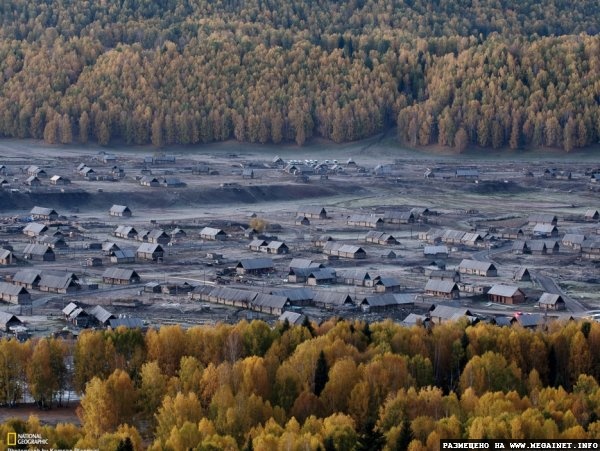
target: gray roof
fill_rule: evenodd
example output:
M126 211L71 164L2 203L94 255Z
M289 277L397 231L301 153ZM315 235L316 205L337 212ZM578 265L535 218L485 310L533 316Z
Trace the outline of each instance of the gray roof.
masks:
M23 269L16 272L12 279L14 282L19 283L32 284L41 277L41 271L33 269Z
M595 239L586 240L582 245L582 249L585 250L590 251L594 249L599 249L600 247L600 239L593 238Z
M507 285L497 284L492 286L488 292L489 295L495 295L505 297L511 297L515 295L519 291L520 291L519 287L515 286Z
M123 235L127 235L130 233L132 233L137 234L137 233L136 229L130 226L123 225L119 225L115 230L114 233L123 234Z
M429 318L423 315L415 314L416 313L411 313L401 322L405 325L410 326L415 325L419 322L424 323L429 320Z
M541 304L548 305L554 305L560 302L564 303L564 301L561 295L557 294L545 293L543 293L539 299L539 303Z
M126 269L111 267L112 268L107 268L104 272L102 276L104 278L109 278L123 280L129 280L133 277L134 278L139 277L136 271L130 269Z
M144 176L140 179L140 183L159 183L159 181L156 177L150 176Z
M96 318L100 323L104 324L109 320L115 317L114 316L114 315L109 312L101 306L97 305L87 312Z
M274 295L263 293L258 293L252 302L253 305L258 306L264 307L277 308L281 309L287 305L289 301L286 297L282 296Z
M434 309L430 312L430 316L445 319L454 319L458 316L473 316L471 312L465 308L460 308L443 305L436 305Z
M22 254L43 255L47 253L54 253L52 249L48 246L44 244L27 244Z
M444 254L448 254L448 250L447 246L425 246L424 249L424 254L427 255Z
M243 268L247 270L268 269L273 268L274 264L272 258L256 258L252 259L243 259L239 261L237 267Z
M530 240L532 241L527 241L527 245L531 250L536 251L541 251L546 248L547 248L546 242L542 240ZM513 247L514 249L514 244Z
M226 234L223 230L215 228L209 227L205 227L200 231L200 235L216 236L219 235Z
M160 229L153 229L155 230L151 230L147 235L148 238L157 239L161 237L171 238L169 236L164 230Z
M401 284L400 280L394 277L382 277L377 281L376 285L382 285L386 287L389 287L400 286Z
M374 295L365 297L361 303L362 304L366 304L372 307L381 307L399 305L408 305L414 303L414 294L407 294L399 296L395 294L389 293L388 294Z
M164 251L161 245L156 243L143 243L138 247L137 252L140 253L149 253L160 252Z
M364 214L353 214L355 215L351 215L348 219L348 222L362 222L375 224L378 223L383 222L383 220L381 216L370 215Z
M336 272L334 269L330 268L322 268L318 269L313 269L308 276L317 280L324 280L335 279L336 277Z
M385 211L383 218L386 219L392 219L407 220L411 218L414 218L414 213L411 211Z
M329 291L317 291L315 293L314 302L322 304L333 305L341 306L347 303L352 303L352 298L349 293Z
M373 278L365 269L359 268L352 268L348 269L340 269L337 271L337 275L342 278L360 280L370 280Z
M478 177L480 172L476 169L456 169L456 176L458 177L462 176L467 177L471 176L472 177Z
M59 289L65 289L73 285L78 285L69 272L62 275L50 274L44 272L41 276L39 284L40 287L45 287Z
M224 287L219 286L211 290L210 295L211 297L215 297L218 299L222 299L227 300L233 302L243 302L248 303L252 302L257 295L257 293L253 291Z
M44 224L32 222L28 224L24 227L23 232L33 232L37 234L41 234L42 233L48 229L46 225Z
M442 238L445 239L461 240L464 236L466 232L457 230L447 230L443 233Z
M563 245L564 244L569 243L573 244L577 244L582 245L586 238L585 235L581 234L565 234L562 240Z
M118 259L128 259L135 258L135 251L132 249L117 249L119 250L112 251L112 256L113 256Z
M392 235L386 232L376 231L370 231L365 235L365 239L379 240L380 241L397 240Z
M516 315L512 321L516 321L520 325L523 327L536 327L543 324L545 320L543 316L539 314L526 314L524 315Z
M13 252L7 249L0 249L0 259L5 259L9 257L12 253Z
M118 250L120 249L118 245L116 243L107 241L102 243L102 250L105 251L109 251Z
M11 295L13 296L21 294L27 294L28 292L24 287L11 284L12 283L0 282L0 293Z
M309 288L304 287L300 288L290 288L276 289L271 291L271 294L286 297L290 302L295 302L311 300L315 297L314 292Z
M53 209L44 207L34 206L30 212L30 214L35 215L43 215L48 216L52 214L56 215L58 213Z
M287 320L290 325L297 325L301 324L304 320L305 316L303 314L296 312L289 311L285 311L279 316L278 321L283 322Z
M463 259L458 267L461 268L481 271L496 270L496 268L494 264L490 262L487 262L467 259Z
M310 268L319 267L320 265L321 264L315 263L310 259L297 258L293 258L289 265L289 268Z
M0 325L4 326L6 329L6 325L10 322L17 321L17 322L22 324L22 322L19 318L12 314L7 312L0 312Z
M556 226L546 223L537 223L534 227L533 232L536 233L551 233L556 230L557 230Z
M544 223L550 223L555 222L557 221L557 217L555 215L551 214L533 214L531 215L530 215L528 220L529 222Z
M425 291L432 291L446 293L450 293L454 291L458 290L458 286L454 281L450 280L433 279L429 279L426 284Z
M277 249L285 247L285 248L289 247L283 242L279 241L271 241L267 246L268 249L272 249L277 250Z
M66 316L70 316L77 308L79 308L78 304L74 302L70 302L66 307L62 309L62 311Z

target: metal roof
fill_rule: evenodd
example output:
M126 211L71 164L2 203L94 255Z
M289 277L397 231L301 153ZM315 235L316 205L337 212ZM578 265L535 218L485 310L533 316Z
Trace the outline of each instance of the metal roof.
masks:
M214 297L218 299L233 302L238 302L251 303L258 293L253 291L224 287L215 287L209 294L210 297Z
M0 282L0 293L5 294L7 294L13 296L23 294L28 294L28 292L24 287L4 282Z
M42 215L44 216L57 215L57 212L53 209L44 207L34 206L30 212L30 214L35 215Z
M317 206L301 206L297 211L298 214L314 214L319 215L323 214L326 215L326 211L325 208Z
M131 211L129 208L129 207L122 205L113 205L110 209L109 211L115 213L123 213L127 211Z
M137 233L136 229L130 226L123 225L120 225L115 229L114 233L117 234L127 235L131 233L137 234Z
M297 325L301 324L304 320L305 316L303 314L296 312L289 311L285 311L279 316L278 321L283 322L287 320L289 324L293 325Z
M463 259L458 267L461 268L482 271L497 270L494 264L490 262L480 261L467 259Z
M112 256L118 259L128 259L135 258L135 251L132 249L119 249L112 251Z
M335 279L336 277L336 272L334 269L330 268L322 268L318 269L313 269L308 276L317 280L324 280Z
M24 269L16 272L12 279L14 282L19 283L32 284L36 282L41 276L41 271L33 269Z
M43 255L49 253L53 254L54 253L52 249L48 246L43 244L27 244L22 254Z
M43 272L39 284L40 287L45 287L57 289L66 289L71 286L77 286L78 284L71 276L68 272L63 275L48 274L48 273Z
M313 291L309 288L303 287L301 288L285 288L281 289L271 290L271 294L286 297L289 301L294 302L305 301L312 300L315 296Z
M16 320L18 323L22 324L22 322L19 318L12 314L7 312L0 312L0 325L4 326L5 329L7 324Z
M286 306L289 302L287 298L283 296L274 295L263 293L258 293L252 302L252 305L264 307L277 308L281 309Z
M239 261L237 267L246 269L247 270L268 269L273 268L274 264L272 258L256 258L252 259L243 259Z
M160 229L153 229L155 230L151 230L147 235L148 238L157 239L161 237L171 238L169 236L164 230Z
M201 237L202 235L215 236L225 234L223 230L215 228L209 227L204 227L200 232Z
M448 254L448 248L445 246L425 246L424 249L424 254L427 255L444 254Z
M432 291L446 293L450 293L458 290L458 286L454 281L450 280L433 279L429 279L426 284L425 291Z
M551 224L545 223L537 223L534 227L533 232L536 233L551 233L555 231L556 230L558 230L557 227Z
M288 248L288 247L284 242L278 241L271 241L267 246L268 249L274 249L276 250L282 248Z
M562 240L562 243L565 244L569 243L574 244L583 244L586 238L585 235L581 234L565 234Z
M44 224L32 222L28 224L24 227L23 232L33 232L39 234L43 233L44 231L48 230L47 226Z
M564 303L564 301L561 295L557 294L545 293L543 293L539 299L539 303L541 304L550 305L554 305L560 302Z
M458 316L473 316L469 309L464 308L460 308L443 305L436 305L434 309L430 313L430 317L436 317L449 320L457 317Z
M540 223L549 223L556 222L558 218L554 215L550 214L533 214L529 216L528 220L531 224L531 222Z
M369 215L363 214L353 214L355 215L351 215L348 219L348 222L364 222L370 224L375 224L383 222L383 218L380 216Z
M161 245L156 243L143 243L138 247L137 252L140 253L147 253L162 252L164 251Z
M102 276L104 278L109 278L123 280L129 280L132 278L139 278L137 272L131 269L126 269L111 267L113 268L107 268L104 272Z
M66 307L62 309L63 314L67 315L65 316L70 316L75 309L79 308L78 304L74 302L70 302Z
M96 318L100 323L104 324L109 320L115 317L114 316L114 315L109 312L101 306L97 305L87 312Z
M346 293L331 291L321 291L316 291L313 301L317 303L331 305L335 305L340 306L346 304L353 304L352 298L350 294Z

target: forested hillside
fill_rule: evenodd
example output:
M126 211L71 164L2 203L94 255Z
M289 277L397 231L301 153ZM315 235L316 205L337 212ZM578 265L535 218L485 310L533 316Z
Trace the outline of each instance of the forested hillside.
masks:
M600 135L600 44L599 39L600 9L595 1L471 0L340 1L228 0L220 1L196 0L44 1L6 0L0 3L0 136L42 138L51 143L123 141L130 144L152 143L156 145L202 143L231 139L260 143L304 142L316 135L339 142L364 138L397 126L399 140L412 146L438 144L462 149L471 144L486 148L561 147L567 150L596 143Z
M54 447L114 449L129 437L136 450L142 449L142 440L154 450L345 450L438 450L440 438L600 438L600 357L596 351L600 345L600 325L595 322L550 323L548 330L528 330L482 324L470 326L464 321L446 323L429 330L419 326L405 328L389 321L372 324L332 319L318 326L308 322L291 328L286 322L273 328L260 321L182 329L176 325L146 332L127 330L83 332L73 346L59 339L42 339L28 342L0 341L3 369L0 373L0 404L17 403L26 388L42 407L54 406L66 400L57 398L61 390L70 387L83 395L79 414L83 425L41 426L36 420L0 424L0 441L12 430L42 433Z

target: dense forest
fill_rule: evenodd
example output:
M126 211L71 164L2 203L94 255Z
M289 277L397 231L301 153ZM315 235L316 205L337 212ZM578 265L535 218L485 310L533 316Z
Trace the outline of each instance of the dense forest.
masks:
M83 395L79 410L82 426L68 425L44 426L33 416L28 422L13 420L0 425L0 441L11 431L40 433L58 448L142 449L165 450L388 450L438 450L440 438L600 438L600 354L600 324L593 322L555 322L546 329L503 328L482 323L473 326L464 321L444 323L429 330L419 326L407 329L390 321L370 324L332 319L318 326L307 321L300 327L282 323L273 328L261 321L241 322L235 325L198 326L186 330L174 325L144 333L136 330L84 331L74 344L57 339L38 339L22 343L12 340L1 340L0 403L6 406L18 402L26 390L43 408L64 404L63 390L72 389Z
M436 144L463 149L470 145L491 148L561 147L567 151L596 143L600 136L600 10L596 1L534 0L368 0L307 2L300 0L128 0L106 1L64 0L47 1L7 0L0 2L0 136L43 139L49 143L89 142L167 145L204 143L229 139L265 143L295 142L301 145L314 136L339 142L364 138L397 127L399 141L412 146Z

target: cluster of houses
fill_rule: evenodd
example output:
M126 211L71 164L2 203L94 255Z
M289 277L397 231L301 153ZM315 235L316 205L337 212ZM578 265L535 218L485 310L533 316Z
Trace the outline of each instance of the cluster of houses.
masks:
M144 329L145 325L141 319L129 317L119 317L113 314L100 305L90 306L83 306L76 302L70 302L62 311L65 321L79 328L86 328L95 327L116 329L120 327Z

